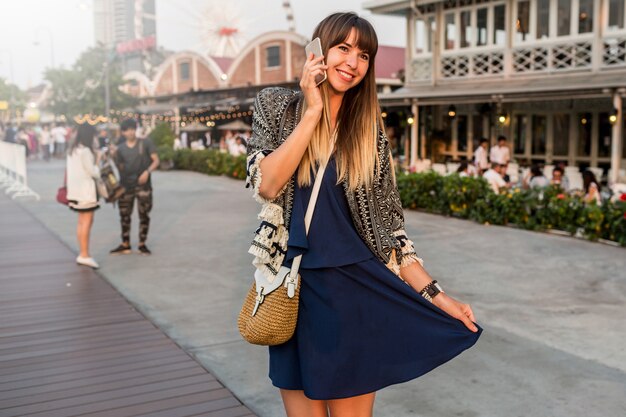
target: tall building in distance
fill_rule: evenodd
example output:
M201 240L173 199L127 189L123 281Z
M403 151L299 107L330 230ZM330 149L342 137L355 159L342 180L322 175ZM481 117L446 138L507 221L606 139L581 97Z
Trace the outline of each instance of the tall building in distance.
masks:
M155 0L94 0L94 27L96 43L104 45L115 50L123 73L137 71L150 75L153 68L159 59L155 56L156 48L156 15Z

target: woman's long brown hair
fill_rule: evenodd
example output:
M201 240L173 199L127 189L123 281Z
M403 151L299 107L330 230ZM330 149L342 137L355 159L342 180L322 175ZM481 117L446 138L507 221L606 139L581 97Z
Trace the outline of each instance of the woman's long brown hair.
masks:
M337 138L335 146L338 175L338 183L347 178L349 188L353 190L362 185L371 185L378 163L377 147L378 131L383 128L377 96L375 77L375 59L378 47L378 40L374 29L369 22L353 13L336 13L329 16L319 23L312 36L320 38L324 55L326 57L329 49L345 41L354 27L357 33L356 46L369 55L369 65L366 74L359 84L345 93L336 119L336 130ZM332 138L329 101L330 89L327 81L320 86L324 105L323 114L300 164L298 174L298 181L301 186L311 184L311 170L316 171L316 162L325 162L330 155Z

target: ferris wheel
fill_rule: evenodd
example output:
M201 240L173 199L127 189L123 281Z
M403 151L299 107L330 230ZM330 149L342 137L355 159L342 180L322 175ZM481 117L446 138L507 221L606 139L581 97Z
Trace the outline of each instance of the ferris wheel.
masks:
M208 2L201 15L199 27L201 43L201 49L210 56L219 57L234 57L240 52L241 48L245 42L245 34L243 28L248 27L262 17L257 17L253 19L248 18L238 4L234 2L224 3L223 1L213 0ZM289 0L284 0L282 5L289 31L295 32L295 23L293 11Z

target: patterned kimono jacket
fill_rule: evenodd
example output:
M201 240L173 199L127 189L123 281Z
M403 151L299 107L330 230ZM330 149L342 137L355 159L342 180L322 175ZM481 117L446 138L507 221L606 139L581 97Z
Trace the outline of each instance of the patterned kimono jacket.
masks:
M261 223L255 233L249 253L255 256L253 264L268 277L275 276L283 263L287 250L289 226L294 199L295 173L273 200L267 200L259 195L259 189L262 179L260 164L264 157L280 146L292 132L302 116L303 94L284 88L275 87L265 89L257 95L254 105L252 133L248 146L246 187L253 187L255 199L263 205L258 217ZM362 186L351 192L346 181L343 183L352 218L357 232L372 252L398 276L401 268L415 261L422 263L422 259L418 258L412 241L408 239L404 229L404 216L392 168L389 141L381 130L378 138L377 149L380 163L372 187Z

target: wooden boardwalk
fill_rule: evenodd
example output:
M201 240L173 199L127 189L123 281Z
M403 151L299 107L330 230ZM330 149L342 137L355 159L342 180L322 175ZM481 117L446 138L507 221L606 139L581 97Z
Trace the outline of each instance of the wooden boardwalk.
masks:
M254 415L210 374L136 310L105 281L89 268L76 265L74 261L76 255L32 216L0 192L0 416L39 416L43 417L88 416L122 417L127 416L181 417L185 416L250 417Z

